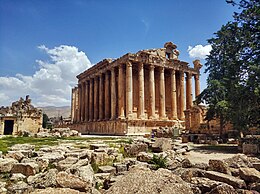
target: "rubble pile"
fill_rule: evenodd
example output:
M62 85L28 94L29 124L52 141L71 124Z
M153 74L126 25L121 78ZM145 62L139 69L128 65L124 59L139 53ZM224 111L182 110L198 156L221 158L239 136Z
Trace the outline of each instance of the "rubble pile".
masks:
M117 143L110 143L100 140L89 142L87 140L85 148L79 148L76 143L62 143L56 146L44 146L37 151L33 145L25 144L17 144L11 147L9 151L4 154L0 154L0 193L31 193L35 194L48 193L54 194L77 193L91 193L95 194L104 193L110 194L119 193L138 193L142 194L159 193L170 194L174 193L185 194L190 194L194 193L199 194L205 193L212 194L222 194L256 193L260 192L260 174L259 169L260 159L253 157L248 157L243 154L238 154L231 158L224 160L210 160L208 164L194 164L185 157L189 149L188 145L173 141L169 138L158 138L154 141L144 138L139 138L129 142Z

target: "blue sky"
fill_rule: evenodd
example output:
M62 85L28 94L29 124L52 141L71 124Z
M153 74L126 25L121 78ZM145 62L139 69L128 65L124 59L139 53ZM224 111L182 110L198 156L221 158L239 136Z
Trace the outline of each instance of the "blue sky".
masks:
M177 44L180 54L179 59L191 63L195 59L199 57L204 64L204 57L200 55L206 49L207 41L221 26L231 20L235 8L222 0L168 0L162 1L148 0L53 0L0 0L0 105L9 105L13 101L26 94L30 94L36 106L59 105L70 105L70 91L72 86L76 84L75 75L94 64L105 58L117 58L126 53L146 49L163 47L165 42L171 41ZM206 76L202 70L202 88L206 87ZM189 45L194 54L188 52Z

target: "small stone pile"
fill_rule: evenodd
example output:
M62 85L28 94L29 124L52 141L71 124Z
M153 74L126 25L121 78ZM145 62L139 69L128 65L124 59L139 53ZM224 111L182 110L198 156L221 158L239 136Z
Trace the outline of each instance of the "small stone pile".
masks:
M185 157L189 149L187 145L178 142L174 142L169 138L158 138L154 141L143 138L139 138L127 143L110 143L100 140L94 140L91 142L85 142L85 147L79 148L77 143L62 143L56 146L45 146L36 151L35 146L27 144L19 144L12 146L6 154L0 154L0 193L5 193L62 194L71 193L69 194L90 193L96 194L103 193L111 194L122 193L136 193L145 194L158 193L170 194L174 193L185 194L200 194L204 193L211 194L242 194L256 193L260 192L260 159L246 156L242 154L238 154L231 158L224 160L210 160L208 164L202 163L194 164Z
M75 130L71 130L70 128L55 128L53 129L41 129L37 134L36 132L35 137L41 138L48 137L56 137L58 138L63 137L67 137L80 136L80 133L79 132Z

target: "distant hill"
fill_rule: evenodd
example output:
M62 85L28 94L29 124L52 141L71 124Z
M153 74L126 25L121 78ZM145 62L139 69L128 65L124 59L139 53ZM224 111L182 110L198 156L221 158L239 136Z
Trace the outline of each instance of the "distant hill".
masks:
M71 114L71 107L69 106L56 107L54 106L48 106L46 107L37 107L41 109L42 109L43 113L48 114L46 115L50 118L51 117L58 117L63 116L61 117L66 118L70 116Z

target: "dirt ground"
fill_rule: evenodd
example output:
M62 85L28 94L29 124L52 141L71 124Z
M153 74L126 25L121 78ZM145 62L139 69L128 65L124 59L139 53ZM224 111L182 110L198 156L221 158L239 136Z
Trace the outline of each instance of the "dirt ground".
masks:
M189 159L193 164L198 163L208 163L210 159L218 159L222 160L228 158L230 158L239 153L237 150L237 146L233 145L222 144L220 145L215 146L194 144L190 144L189 146L191 149L191 151L186 154L185 157Z

